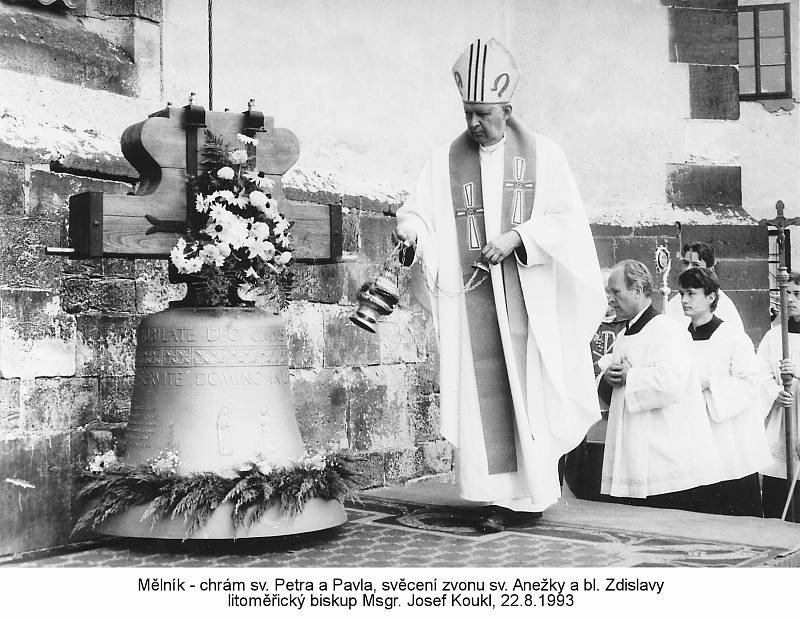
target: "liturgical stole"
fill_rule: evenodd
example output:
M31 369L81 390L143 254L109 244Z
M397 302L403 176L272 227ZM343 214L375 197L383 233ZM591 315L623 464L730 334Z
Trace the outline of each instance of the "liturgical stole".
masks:
M517 471L513 404L505 358L502 345L491 277L465 295L466 310L489 474ZM465 132L451 144L449 155L451 189L462 274L472 274L472 265L480 258L480 251L487 242L485 228L481 174L478 144ZM502 234L531 218L535 189L535 139L532 133L522 130L510 120L506 128L501 226ZM501 264L508 316L516 368L527 406L526 382L526 358L528 319L521 288L516 257L513 251Z

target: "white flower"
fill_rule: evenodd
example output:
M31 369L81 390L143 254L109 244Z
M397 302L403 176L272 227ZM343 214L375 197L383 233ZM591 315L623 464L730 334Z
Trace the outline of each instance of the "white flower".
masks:
M180 464L180 458L176 452L166 449L162 449L157 457L147 461L150 465L154 472L159 473L169 472L174 473Z
M212 193L209 197L210 202L217 201L220 199L228 203L232 203L236 198L235 194L229 190L219 190Z
M238 165L248 162L248 155L245 149L238 149L230 153L229 158L231 163Z
M259 239L251 236L245 240L244 245L248 250L250 258L260 257L265 261L270 261L275 253L275 248L273 244L266 240Z
M113 450L109 450L102 454L98 453L95 454L93 460L88 465L89 471L93 473L101 473L117 464L118 461L115 453Z
M246 179L253 183L260 189L270 191L274 188L275 182L272 180L263 176L259 173L253 172L245 172L243 175Z
M206 244L200 251L200 256L206 264L214 264L218 267L222 267L226 257L221 251L220 247L226 247L229 255L230 249L228 245Z
M274 229L275 233L279 235L284 234L288 230L290 226L288 222L285 218L281 217L279 218L281 219L273 218L273 221L275 221L275 225Z
M235 174L234 170L230 166L226 166L219 169L216 174L218 178L225 180L232 180Z
M195 273L201 271L203 264L203 259L198 256L191 258L186 258L186 250L187 246L186 242L183 238L179 238L175 246L170 253L170 259L178 271L182 273ZM197 246L192 246L189 251L190 254L197 250Z
M258 239L269 239L271 232L270 226L264 222L256 222L251 225L250 231L251 235Z
M252 266L248 268L248 269L245 273L245 277L252 279L259 279L260 277L256 271L254 270Z
M284 266L290 262L292 258L292 253L288 251L284 251L276 256L274 260L275 263L280 266Z
M237 140L245 144L250 144L257 145L259 141L255 138L252 138L246 135L237 132Z
M240 208L240 209L244 209L248 206L249 202L248 197L242 194L232 199L231 204L236 206Z
M206 202L203 196L199 194L196 195L195 205L196 211L202 213L207 211L209 206Z
M249 195L249 199L251 204L262 211L265 210L269 200L266 194L258 190L253 190Z
M242 247L248 236L248 222L228 212L228 217L219 217L214 221L210 222L208 226L203 231L217 241L223 243L228 243L234 249Z

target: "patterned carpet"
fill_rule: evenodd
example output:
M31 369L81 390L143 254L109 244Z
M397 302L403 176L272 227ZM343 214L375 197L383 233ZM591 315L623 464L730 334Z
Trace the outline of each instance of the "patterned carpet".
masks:
M276 539L200 542L159 542L106 538L94 546L63 554L27 559L4 564L17 566L110 567L196 567L537 567L752 566L764 565L781 553L779 548L718 543L686 538L658 536L548 522L546 518L529 527L492 534L480 534L472 528L468 512L443 508L376 502L348 506L348 521L340 527L319 533Z

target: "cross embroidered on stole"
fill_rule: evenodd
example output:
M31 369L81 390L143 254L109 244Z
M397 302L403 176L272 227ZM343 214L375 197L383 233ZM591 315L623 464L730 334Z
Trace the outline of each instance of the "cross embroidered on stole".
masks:
M514 192L512 206L512 223L516 225L522 224L525 218L524 211L524 204L526 196L526 192L534 192L535 183L529 180L525 181L526 162L525 158L518 156L514 156L513 165L514 180L503 180L504 191L510 190Z
M484 210L482 207L475 208L474 203L474 182L467 182L462 187L462 194L465 206L464 210L455 210L455 217L467 217L467 242L470 250L480 250L483 246L479 229L476 220L476 214L483 214Z

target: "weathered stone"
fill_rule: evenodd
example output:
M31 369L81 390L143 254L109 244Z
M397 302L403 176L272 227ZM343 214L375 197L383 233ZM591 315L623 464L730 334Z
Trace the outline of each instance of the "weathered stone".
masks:
M605 237L615 238L628 236L632 236L634 232L634 228L607 224L595 224L593 223L589 225L591 233L594 238Z
M763 290L769 288L768 261L765 256L762 260L718 260L715 266L715 271L717 275L722 289L726 291L731 290Z
M23 164L3 161L0 161L0 212L3 216L12 215L23 215L25 210L24 188L25 176L25 169Z
M34 379L32 388L23 392L21 405L25 427L29 429L53 431L80 427L98 419L98 378L81 378L40 378Z
M394 214L401 205L403 200L407 194L404 192L397 196L400 201L394 202L369 198L365 196L345 194L341 196L342 203L344 207L388 215Z
M40 170L32 170L31 175L29 205L29 215L46 218L63 217L68 213L69 196L88 191L97 191L109 194L126 194L133 190L131 184L112 181L98 180L71 174L61 174Z
M755 291L726 291L739 312L747 333L756 346L770 328L769 301L769 290L757 290Z
M430 474L445 473L452 470L454 458L453 449L452 445L448 441L442 440L436 440L423 443L418 447L421 455L421 466L423 474L429 475Z
M699 119L739 120L739 89L738 72L735 66L718 66L690 65L689 69L690 87L690 100L691 118Z
M409 385L408 372L404 366L382 366L373 368L354 368L346 370L350 409L349 426L351 448L358 451L377 449L385 449L409 446L413 444L409 419Z
M614 264L625 259L633 259L641 261L651 269L651 273L655 271L655 255L656 249L659 243L657 237L628 237L616 239L615 243Z
M682 243L706 242L714 246L716 259L765 259L768 255L768 231L766 227L755 225L689 225L682 226Z
M0 438L9 432L14 432L20 428L20 379L0 379Z
M599 263L601 268L608 268L614 265L614 249L615 243L613 238L595 238L594 242L597 253Z
M76 372L78 376L122 376L134 374L135 356L135 331L139 321L139 316L96 314L82 314L77 317L77 329Z
M348 396L344 369L334 370L296 370L291 372L291 387L296 416L301 433L308 451L334 451L348 448L347 423Z
M684 164L667 164L667 200L675 206L690 205L709 205L742 206L741 183L741 168L737 166L727 166Z
M425 360L427 339L426 332L426 323L422 317L402 308L396 308L393 313L381 320L378 328L380 339L380 355L382 364L407 363L417 363Z
M74 454L73 442L68 434L52 434L44 436L35 435L0 441L0 505L5 506L0 511L0 555L54 547L66 543L73 524L73 464L78 454Z
M124 52L103 37L91 32L74 21L48 20L31 13L15 12L0 14L0 65L7 69L31 75L42 75L56 80L78 84L85 87L129 95L135 94L134 65Z
M368 260L382 265L395 247L390 236L397 223L395 218L391 217L370 216L362 214L359 220L359 237L361 254Z
M98 404L100 420L106 422L127 422L130 412L130 407L133 388L133 376L100 376L99 381L99 400Z
M423 474L422 454L416 446L403 449L397 450L391 450L386 453L385 473L386 483L390 484L397 483L401 483L419 477Z
M723 10L737 11L738 0L661 0L661 4L672 7L680 7Z
M297 300L324 303L339 303L345 295L347 287L347 272L344 264L328 264L314 265L297 263L292 268L295 278L292 293L292 298Z
M59 298L45 291L25 290L0 290L0 374L3 378L42 376L71 376L75 374L76 332L75 318L61 311Z
M385 485L385 454L382 452L371 452L358 455L356 460L351 467L357 473L357 484L360 489L370 488Z
M376 365L380 363L380 343L379 336L368 332L356 326L349 320L349 316L352 312L352 308L335 306L325 306L323 319L324 333L324 354L323 361L325 367L330 367L356 365Z
M136 312L136 287L133 280L123 279L95 279L83 277L68 277L63 280L62 287L62 305L67 312L74 313L89 311Z
M357 253L359 249L359 226L360 212L353 209L343 209L342 223L343 241L343 252Z
M61 274L61 267L66 258L45 255L44 251L47 246L57 246L61 244L63 226L59 222L23 217L2 217L0 221L0 271L3 285L10 287L24 287L44 289L52 289L56 287Z
M346 297L347 302L354 304L358 304L358 299L362 286L371 283L382 270L382 265L359 262L352 262L344 264L347 274Z
M318 305L302 302L292 302L289 311L285 312L286 329L289 351L289 366L295 368L318 368L323 366L324 337L323 316L322 310Z
M170 301L176 301L182 299L186 293L186 284L171 284L168 279L168 271L167 262L163 260L147 259L135 259L134 265L136 280L136 311L143 314L154 313L166 309Z
M410 411L410 420L414 436L415 443L437 439L441 436L441 424L439 404L439 393L425 394L418 393L412 401Z
M162 18L162 6L163 0L94 0L94 9L105 15L119 17L138 17L150 20L156 22L161 22Z
M736 11L728 11L688 8L669 8L669 45L668 50L670 61L675 62L714 65L734 65L738 63L738 19Z

